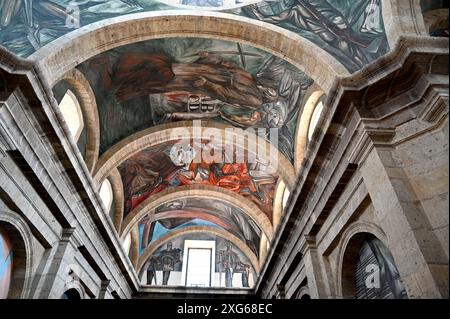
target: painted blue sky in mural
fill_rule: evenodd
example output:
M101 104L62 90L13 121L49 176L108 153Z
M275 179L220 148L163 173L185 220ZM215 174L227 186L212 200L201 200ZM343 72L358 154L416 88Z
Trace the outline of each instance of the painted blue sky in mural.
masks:
M211 222L199 219L194 219L190 221L182 224L174 228L170 229L163 226L159 221L155 222L155 226L153 230L152 237L150 243L155 241L172 232L184 228L194 226L208 226L216 228L220 228L219 226ZM139 241L140 239L139 248L140 255L145 249L141 243L144 226L142 223L139 227Z
M314 43L333 55L351 72L355 71L388 51L388 47L382 19L381 0L280 0L268 1L246 0L87 0L10 0L0 2L0 44L18 56L27 57L46 44L78 28L100 20L132 13L166 10L214 10L247 17L276 25L294 32Z

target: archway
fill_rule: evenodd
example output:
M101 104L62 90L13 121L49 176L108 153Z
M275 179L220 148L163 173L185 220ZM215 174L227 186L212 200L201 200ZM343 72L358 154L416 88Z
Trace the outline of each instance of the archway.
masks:
M70 299L77 300L81 299L81 295L80 294L75 288L71 288L71 289L66 290L63 294L61 299Z
M369 233L362 232L354 235L347 244L343 257L341 278L342 292L343 298L369 299L407 299L406 292L401 282L400 276L391 253L381 240Z
M0 266L0 299L18 299L24 297L27 275L27 271L29 271L27 252L25 241L19 230L12 224L6 221L0 220L0 256L2 259Z

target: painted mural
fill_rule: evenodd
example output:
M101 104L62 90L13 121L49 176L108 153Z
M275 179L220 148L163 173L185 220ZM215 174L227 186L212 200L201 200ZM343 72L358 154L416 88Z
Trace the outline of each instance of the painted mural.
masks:
M449 5L448 1L442 0L421 0L420 2L422 13L424 16L424 20L427 20L427 16L429 20L429 18L434 16L433 24L430 25L429 32L430 35L436 37L449 37L449 17L448 13Z
M5 230L0 226L0 299L6 299L9 291L11 281L13 262L13 255L12 244Z
M183 286L187 284L186 276L189 270L186 264L189 252L188 247L185 247L185 242L190 241L190 247L195 247L195 241L213 241L213 258L211 260L214 273L210 273L211 279L209 286L234 288L239 287L252 287L256 278L255 272L248 258L242 251L229 241L220 237L205 233L182 235L164 243L158 248L154 252L145 263L140 273L141 277L142 283L150 285L156 285Z
M216 199L202 198L183 198L174 200L160 206L153 212L139 221L139 249L141 254L148 245L173 231L192 226L206 226L217 227L229 232L243 241L257 257L259 253L261 230L256 223L239 208L228 203Z
M221 162L206 163L201 156L202 152L198 151L195 156L191 155L184 155L181 161L178 152L175 158L173 153L174 145L179 141L174 141L150 147L132 156L118 167L123 182L125 204L124 211L125 216L133 209L151 195L166 189L187 185L210 185L225 188L241 195L253 201L271 219L274 194L278 176L271 168L261 163L228 163L223 156ZM198 147L203 148L207 143L201 143Z
M294 143L297 120L305 93L313 81L302 72L285 61L261 50L239 43L207 39L191 38L169 38L143 42L118 48L99 55L81 64L79 68L89 80L96 94L101 129L100 154L130 134L154 125L183 120L205 120L219 122L239 128L266 129L266 139L270 140L270 128L277 128L277 148L293 163L294 157Z
M278 25L301 35L330 53L346 66L349 71L354 72L366 64L386 53L389 50L383 24L381 8L381 0L326 1L322 0L284 0L282 1L263 1L249 6L243 7L240 11L242 15Z
M232 14L240 15L274 24L299 34L332 54L351 71L355 71L367 63L387 52L389 48L386 39L382 17L381 0L280 0L268 1L246 0L87 0L10 0L0 2L0 44L21 57L27 57L46 44L76 29L94 22L113 17L133 13L164 10L218 10Z

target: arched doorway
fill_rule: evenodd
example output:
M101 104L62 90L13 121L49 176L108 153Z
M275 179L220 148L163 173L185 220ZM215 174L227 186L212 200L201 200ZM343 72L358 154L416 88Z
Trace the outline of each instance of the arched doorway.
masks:
M27 279L27 257L27 247L29 247L29 242L25 243L25 231L22 224L16 220L12 220L10 224L9 212L0 212L0 218L9 220L0 220L0 295L0 299L12 299L25 298L24 289Z
M10 287L13 270L13 249L11 241L5 229L0 225L0 299L7 299Z
M62 299L72 299L76 300L81 299L80 293L74 288L72 288L65 291L62 296Z
M388 248L377 238L373 235L368 233L358 233L352 237L347 246L344 255L342 267L342 293L344 298L369 299L406 299L407 295L400 278L400 276L393 257Z

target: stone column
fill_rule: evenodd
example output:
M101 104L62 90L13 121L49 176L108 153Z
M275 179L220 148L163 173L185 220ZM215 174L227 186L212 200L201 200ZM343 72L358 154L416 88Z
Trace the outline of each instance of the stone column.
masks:
M323 274L323 268L320 261L320 257L315 243L315 239L311 236L305 236L302 238L302 242L300 250L302 252L307 280L311 298L314 299L326 299L330 296L329 289L327 283Z
M101 283L100 291L98 297L98 299L105 299L108 289L108 288L110 284L110 280L103 280Z
M376 221L382 228L388 240L387 244L393 255L409 298L448 298L448 260L438 240L432 230L427 216L410 183L401 163L396 159L395 148L391 143L396 133L395 129L369 128L362 122L364 132L356 151L350 160L358 163L363 178L376 211Z
M71 247L70 240L74 232L74 227L69 229L64 229L58 245L47 251L44 255L43 260L39 266L35 274L37 283L34 290L35 292L33 298L42 299L60 299L62 295L67 278L68 278L69 266L74 254L73 248Z

